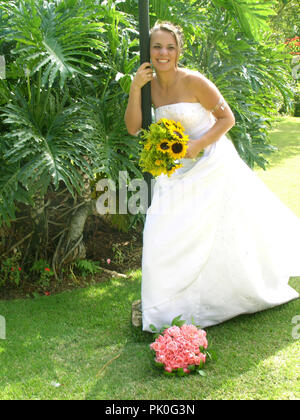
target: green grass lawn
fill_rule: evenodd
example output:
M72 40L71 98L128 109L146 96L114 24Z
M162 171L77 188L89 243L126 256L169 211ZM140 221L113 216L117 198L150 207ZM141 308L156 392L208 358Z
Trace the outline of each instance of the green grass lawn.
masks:
M300 339L293 338L293 318L300 313L300 300L252 315L243 315L225 323L207 329L208 338L219 358L206 366L207 377L193 376L169 378L162 375L152 366L148 350L152 335L131 327L131 302L140 297L141 272L137 271L129 280L113 280L86 288L38 298L0 302L0 313L6 320L6 340L0 340L0 399L61 399L156 400L247 399L300 399ZM286 118L281 120L272 134L272 142L278 146L279 152L272 156L270 169L266 172L258 170L258 174L287 205L300 216L299 190L300 186L300 119ZM290 284L300 292L300 278L292 278Z
M300 216L300 118L286 117L276 124L271 135L271 142L278 148L278 152L271 155L270 164L267 171L257 170L258 174L261 178L276 195L292 209L296 214Z

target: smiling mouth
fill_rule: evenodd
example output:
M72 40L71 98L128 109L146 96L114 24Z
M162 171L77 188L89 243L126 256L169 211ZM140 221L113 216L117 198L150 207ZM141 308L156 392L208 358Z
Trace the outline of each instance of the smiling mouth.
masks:
M158 59L158 62L163 63L168 63L169 61L170 60L166 60Z

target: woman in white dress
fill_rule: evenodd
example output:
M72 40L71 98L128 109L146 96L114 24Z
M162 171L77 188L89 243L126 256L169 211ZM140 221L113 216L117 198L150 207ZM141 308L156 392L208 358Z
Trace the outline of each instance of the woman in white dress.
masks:
M239 156L226 134L235 123L234 116L228 105L215 85L199 73L178 67L182 39L180 29L170 24L158 24L152 29L150 46L151 62L142 64L138 70L132 83L125 118L125 122L129 133L136 135L142 127L141 88L151 80L151 91L156 120L164 118L180 121L190 138L189 146L185 158L181 160L183 166L170 177L163 175L157 178L151 205L148 210L145 224L142 269L142 300L143 330L150 331L150 323L160 328L179 315L189 323L193 320L203 328L223 322L240 314L256 312L282 304L297 298L299 294L287 284L291 276L300 276L300 219L289 210L264 184ZM151 63L155 71L154 76Z

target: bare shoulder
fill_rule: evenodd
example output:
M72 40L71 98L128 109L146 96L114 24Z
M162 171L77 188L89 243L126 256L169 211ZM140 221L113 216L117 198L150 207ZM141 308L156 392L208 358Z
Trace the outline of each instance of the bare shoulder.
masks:
M186 69L184 71L185 75L184 77L186 82L193 90L196 89L196 91L204 89L209 89L209 88L213 89L213 88L217 89L215 85L204 75L201 73L197 71Z
M197 71L187 69L183 69L183 81L188 91L192 92L199 102L208 110L213 109L216 104L221 96L221 94L218 89L213 82L209 80L206 76Z

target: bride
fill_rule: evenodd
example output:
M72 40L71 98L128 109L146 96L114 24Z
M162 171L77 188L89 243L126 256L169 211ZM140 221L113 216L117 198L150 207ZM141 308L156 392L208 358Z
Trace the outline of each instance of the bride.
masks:
M263 183L241 159L226 134L235 123L234 115L215 85L200 73L177 67L182 45L181 30L169 23L154 25L151 31L150 45L151 63L145 63L140 66L132 82L125 119L128 132L136 136L142 126L141 89L147 82L151 81L151 91L156 120L163 118L180 121L190 139L186 156L181 161L182 166L170 177L163 175L157 178L151 205L148 210L145 224L142 269L142 302L143 330L151 331L150 324L155 325L159 329L180 314L188 322L194 321L203 328L223 322L240 314L256 312L282 304L298 297L298 293L288 285L289 276L300 276L300 221Z

